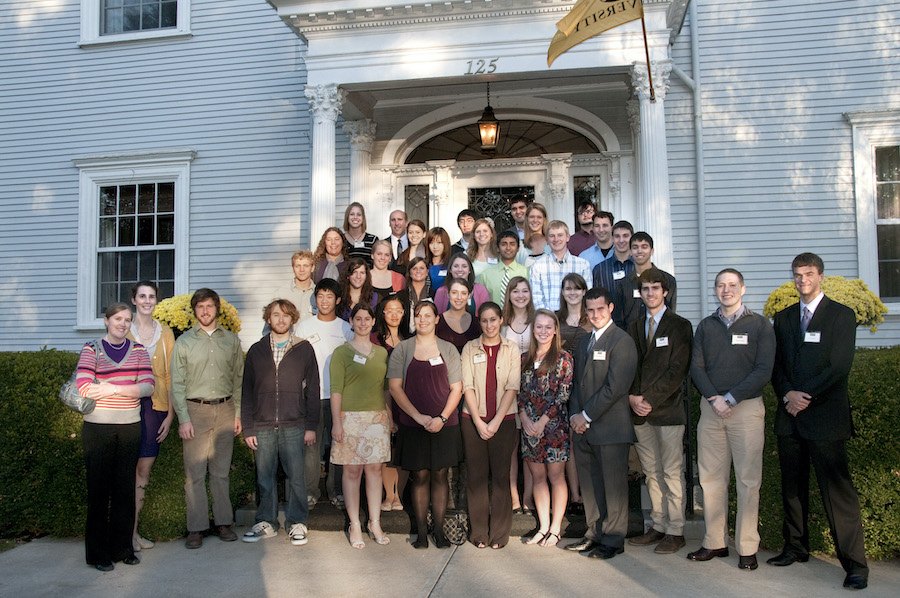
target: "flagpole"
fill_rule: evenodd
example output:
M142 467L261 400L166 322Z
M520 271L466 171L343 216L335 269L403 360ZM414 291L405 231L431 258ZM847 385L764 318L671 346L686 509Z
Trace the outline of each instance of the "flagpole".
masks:
M642 13L641 20L647 65L649 85L650 101L655 103L655 94L653 85L649 51L646 28L644 18Z

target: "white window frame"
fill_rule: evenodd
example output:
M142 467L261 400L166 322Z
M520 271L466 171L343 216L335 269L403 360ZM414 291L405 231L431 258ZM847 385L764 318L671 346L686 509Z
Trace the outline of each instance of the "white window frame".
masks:
M81 0L80 29L80 35L79 46L84 46L108 44L155 39L187 38L192 35L190 26L191 0L178 0L177 7L177 24L176 28L153 29L106 35L101 34L101 13L103 0Z
M900 108L889 108L847 112L843 115L851 127L853 146L853 167L857 222L858 275L875 294L881 297L878 267L876 184L875 165L875 148L900 144ZM900 302L885 303L890 313L900 312Z
M99 232L99 196L101 187L110 185L135 184L165 181L175 181L175 221L174 226L175 270L174 293L179 294L187 293L189 284L189 221L190 165L197 152L186 149L142 154L92 156L73 160L79 172L78 260L76 330L103 330L103 319L97 317Z

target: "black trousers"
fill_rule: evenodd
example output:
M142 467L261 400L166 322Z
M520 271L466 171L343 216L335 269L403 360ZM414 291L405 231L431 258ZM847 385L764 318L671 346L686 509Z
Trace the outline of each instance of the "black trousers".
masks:
M784 513L783 535L785 543L785 550L798 554L807 554L809 550L809 532L808 527L810 462L812 463L838 557L845 571L868 576L868 569L864 547L864 534L862 526L858 497L850 476L845 441L817 441L800 438L796 432L790 435L778 436L779 459L781 468L782 494Z
M573 450L585 511L587 526L585 537L606 546L617 548L623 547L628 526L628 456L631 444L590 445L582 434L574 434Z
M100 424L84 422L82 436L87 480L88 502L85 536L86 561L89 565L116 562L133 555L132 538L135 514L135 472L139 454L141 434L140 422L129 424Z

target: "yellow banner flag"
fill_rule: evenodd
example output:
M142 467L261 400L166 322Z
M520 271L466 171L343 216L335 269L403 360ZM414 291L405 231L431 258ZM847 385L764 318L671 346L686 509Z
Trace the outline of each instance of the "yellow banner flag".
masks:
M583 41L626 23L643 17L643 9L641 0L579 0L566 16L557 23L558 30L551 42L548 52L548 67L562 54Z

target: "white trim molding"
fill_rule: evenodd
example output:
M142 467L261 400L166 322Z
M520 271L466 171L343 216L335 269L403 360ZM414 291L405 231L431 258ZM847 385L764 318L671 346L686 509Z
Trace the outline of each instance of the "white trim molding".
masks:
M101 30L101 13L103 0L81 0L80 23L80 38L77 45L81 47L157 39L185 39L191 37L191 0L177 0L176 28L152 29L104 35Z

